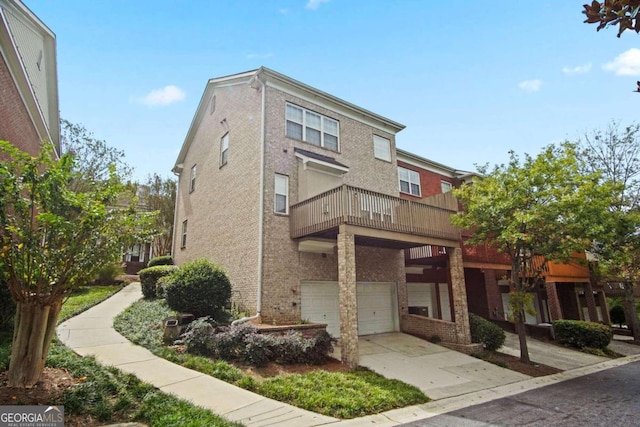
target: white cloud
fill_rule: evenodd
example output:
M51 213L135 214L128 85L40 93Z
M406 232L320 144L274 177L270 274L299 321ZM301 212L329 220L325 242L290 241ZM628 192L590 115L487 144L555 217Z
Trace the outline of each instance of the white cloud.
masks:
M564 67L562 68L562 72L568 75L579 74L583 74L588 73L591 69L593 64L589 63L588 64L580 65L573 67Z
M631 48L616 57L613 61L603 65L603 69L607 71L613 71L616 75L629 76L640 75L640 49L636 48Z
M305 7L307 9L313 10L317 10L320 6L323 3L327 3L331 0L308 0L308 1Z
M262 54L254 53L249 53L251 54L247 54L246 57L248 59L265 59L270 58L274 56L273 53L266 53Z
M184 99L186 95L184 91L178 87L173 85L168 85L163 88L150 91L147 95L137 99L138 102L148 106L163 106L178 102Z
M518 87L524 91L530 93L536 92L540 90L543 84L542 80L537 79L533 79L535 80L527 80L523 81L518 84Z

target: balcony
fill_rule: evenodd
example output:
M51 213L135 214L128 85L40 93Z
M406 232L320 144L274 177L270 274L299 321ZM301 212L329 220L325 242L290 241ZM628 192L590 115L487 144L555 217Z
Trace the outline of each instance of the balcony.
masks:
M457 212L457 202L450 193L444 194L425 199L420 203L346 185L342 185L291 206L290 211L291 226L290 231L291 238L313 237L326 238L335 238L341 225L350 226L354 233L362 238L390 241L386 246L400 248L429 244L459 247L460 231L450 223L450 215Z

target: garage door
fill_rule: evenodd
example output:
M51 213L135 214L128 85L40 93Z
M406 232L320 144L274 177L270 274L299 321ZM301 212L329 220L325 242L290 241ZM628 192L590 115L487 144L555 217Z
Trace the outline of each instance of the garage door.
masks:
M397 302L394 283L363 283L357 283L358 321L358 327L359 335L368 335L396 331L398 325L396 310ZM327 324L327 330L333 337L340 337L339 290L337 282L303 282L301 288L301 313L302 319Z

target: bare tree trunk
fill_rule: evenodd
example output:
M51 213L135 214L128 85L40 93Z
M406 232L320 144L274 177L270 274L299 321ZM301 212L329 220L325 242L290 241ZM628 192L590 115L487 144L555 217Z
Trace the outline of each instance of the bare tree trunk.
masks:
M640 325L637 314L635 305L634 288L633 284L627 283L623 283L624 290L623 307L625 315L626 322L628 327L631 331L633 335L635 341L640 341Z
M35 385L39 379L44 367L50 344L53 337L58 316L61 307L62 299L50 305L41 305L34 301L20 302L17 305L15 318L14 331L8 377L8 387L30 388Z
M526 331L524 311L520 310L515 317L515 325L519 340L520 350L520 360L523 362L530 363L530 359L526 335Z

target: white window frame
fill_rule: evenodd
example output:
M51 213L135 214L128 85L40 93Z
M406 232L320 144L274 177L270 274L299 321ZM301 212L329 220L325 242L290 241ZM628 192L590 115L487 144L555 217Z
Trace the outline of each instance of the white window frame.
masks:
M447 181L441 180L441 191L443 194L451 191L453 187L452 183L451 183Z
M399 188L401 193L408 194L418 197L421 197L421 191L420 176L419 172L413 170L398 166L398 172ZM409 192L403 191L402 188L402 183L403 181L407 183L409 187ZM407 171L407 180L401 179L401 171ZM413 190L414 185L418 187L417 195Z
M229 134L228 132L221 138L220 147L220 166L224 166L228 163L228 159L229 139Z
M191 193L195 190L196 180L197 164L194 164L191 168L190 172L189 191Z
M288 215L289 211L289 177L286 175L276 173L274 179L274 212L277 214ZM284 212L278 210L278 196L282 196L285 198L284 207ZM278 180L280 179L282 180L281 185L283 183L285 188L281 191L278 191Z
M298 139L294 136L287 135L287 122L290 122L298 124L302 126L302 141L308 142L310 144L324 148L331 151L340 152L340 122L337 120L323 115L314 111L306 109L297 105L289 103L286 103L285 108L285 133L287 137ZM320 133L320 143L319 145L309 141L307 135L307 128L319 131ZM302 111L302 121L295 120L287 116L288 106ZM320 116L320 128L314 127L307 123L307 114L310 114ZM331 147L327 147L325 140L326 135L334 136L336 139L336 145L335 149ZM329 126L326 125L331 122L335 123L335 133L329 130Z
M378 135L373 135L374 155L375 158L379 159L384 161L391 162L391 143L390 139L382 137Z
M187 240L187 230L188 220L184 220L182 223L181 236L181 249L185 249L186 248Z

